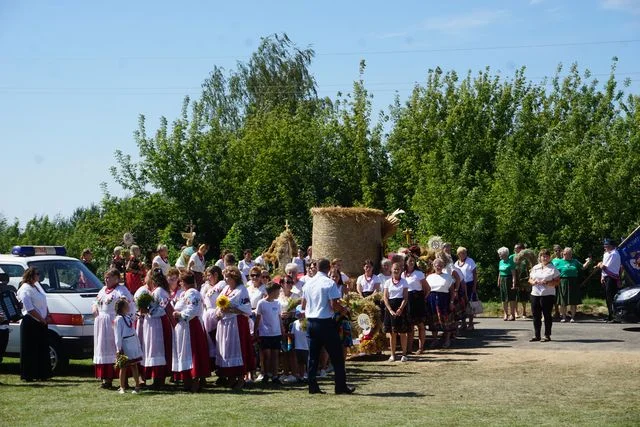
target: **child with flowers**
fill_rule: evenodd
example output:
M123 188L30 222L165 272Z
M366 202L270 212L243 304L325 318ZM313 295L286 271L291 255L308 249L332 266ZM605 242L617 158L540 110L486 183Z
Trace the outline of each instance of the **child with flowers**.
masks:
M117 357L119 372L120 387L117 393L124 394L127 386L127 368L130 368L135 382L135 388L132 394L137 394L140 390L140 377L138 369L138 365L142 359L142 350L134 328L134 320L129 308L129 301L125 298L120 298L115 303L116 317L114 323L114 335L115 347L117 351Z

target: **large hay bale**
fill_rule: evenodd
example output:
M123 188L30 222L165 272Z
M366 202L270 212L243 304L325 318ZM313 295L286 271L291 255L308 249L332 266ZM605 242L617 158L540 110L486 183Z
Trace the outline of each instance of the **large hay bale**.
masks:
M378 267L382 254L382 227L385 220L385 214L380 210L365 208L353 208L329 207L311 209L313 220L312 243L314 259L325 258L331 259L340 257L343 261L343 269L346 274L353 277L362 274L362 262L368 258L374 262L374 266Z

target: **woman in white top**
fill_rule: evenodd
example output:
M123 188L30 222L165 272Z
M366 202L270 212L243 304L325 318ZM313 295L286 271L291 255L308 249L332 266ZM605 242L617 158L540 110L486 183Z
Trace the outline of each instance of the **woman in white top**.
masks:
M152 269L160 268L166 277L168 271L170 267L168 257L168 248L165 244L160 244L157 248L157 255L152 261Z
M477 292L477 269L474 260L467 255L467 249L463 247L458 247L457 254L458 260L453 264L462 274L462 278L463 284L460 285L466 287L466 296L468 301L478 301ZM468 321L468 329L472 330L474 329L473 320L473 314L471 311L467 311ZM463 324L465 322L463 318Z
M538 256L539 264L535 265L530 271L529 282L532 286L531 295L531 300L534 328L534 337L529 340L532 342L539 341L546 342L551 340L552 318L552 310L555 300L556 288L560 282L560 274L556 267L550 261L550 252L546 249L541 249ZM545 331L543 339L541 336L542 316L544 316Z
M373 273L373 263L370 259L366 259L362 265L364 273L357 278L356 283L357 290L360 295L364 298L369 296L376 292L380 292L381 283L380 278Z
M187 269L193 273L196 283L196 289L200 290L200 286L204 283L204 274L206 266L205 256L208 251L209 246L205 244L201 244L198 248L197 252L192 255L191 256L188 263Z
M443 348L449 348L451 334L455 327L453 320L453 298L455 289L453 276L443 271L445 264L442 259L436 258L433 262L434 273L428 275L426 279L430 289L430 293L427 299L432 315L430 328L433 334L434 339L431 344L432 349L437 345L437 336L439 330L443 332Z
M218 299L225 295L229 300L229 305L226 309L217 308L216 313L219 320L216 333L216 339L218 347L218 352L216 356L216 363L218 370L218 375L224 379L227 385L239 391L244 385L243 377L256 369L254 350L250 332L248 319L251 313L251 308L249 294L242 282L242 274L237 267L231 266L224 270L225 285Z
M203 301L200 293L196 288L195 279L192 272L187 271L180 274L180 282L184 292L176 302L174 308L173 316L176 322L173 335L172 369L176 380L183 380L183 389L187 391L198 392L211 373L208 346L202 322L203 308Z
M243 281L245 284L247 280L250 273L250 269L256 265L252 259L252 251L249 249L245 249L243 252L243 258L238 264L238 268L241 272L243 276Z
M147 378L153 378L153 388L163 387L166 377L171 376L172 364L172 347L173 343L172 328L169 317L173 315L173 308L169 300L169 284L161 270L157 269L152 271L147 280L147 285L153 298L143 324L143 346L145 374Z
M388 361L395 361L396 338L396 334L400 334L401 346L403 354L400 361L407 362L407 346L409 325L407 313L408 297L408 284L401 274L405 266L401 263L394 263L392 267L392 276L383 285L383 299L385 307L384 320L384 332L388 335L390 342L390 349L391 355Z
M222 277L222 271L218 266L214 265L206 269L207 280L203 285L200 290L201 295L204 302L204 306L203 321L208 343L210 363L212 367L215 366L216 348L216 341L215 337L218 320L216 316L216 300L225 285L225 281L221 281Z
M389 279L390 279L392 274L391 271L392 266L392 262L390 259L386 258L381 261L381 270L378 276L381 286Z
M417 268L416 264L417 258L410 252L405 260L402 276L407 282L408 288L408 318L410 327L409 334L410 339L409 346L409 350L411 353L413 345L414 327L418 327L419 345L418 353L422 354L424 349L426 334L425 328L426 312L426 306L425 299L428 295L430 290L423 272Z
M101 388L111 388L112 380L117 377L114 367L116 359L116 350L114 330L114 323L116 315L115 308L115 302L124 297L128 301L130 310L134 310L133 297L127 288L123 285L119 285L120 273L117 269L113 268L105 273L105 285L99 292L92 306L92 310L94 317L94 351L93 362L95 366L95 376L102 380Z
M22 284L17 293L17 298L22 304L22 310L23 318L20 325L20 376L23 381L46 380L52 377L48 343L48 311L45 293L39 282L39 272L35 267L30 267L25 270L22 279Z

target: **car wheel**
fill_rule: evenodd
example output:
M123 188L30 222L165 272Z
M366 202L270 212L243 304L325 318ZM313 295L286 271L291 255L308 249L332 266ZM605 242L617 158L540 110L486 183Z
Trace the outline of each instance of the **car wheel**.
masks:
M49 350L52 372L55 376L65 372L69 364L69 360L64 351L58 338L54 336L49 336Z

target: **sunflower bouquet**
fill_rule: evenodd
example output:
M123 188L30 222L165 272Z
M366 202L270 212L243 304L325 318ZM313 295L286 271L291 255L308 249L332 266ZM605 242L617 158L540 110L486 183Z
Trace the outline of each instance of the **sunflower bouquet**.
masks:
M128 362L128 357L122 352L118 352L116 357L115 366L117 368L121 368L119 369L125 368Z
M216 307L222 311L224 311L231 307L231 302L227 295L220 295L216 300Z

